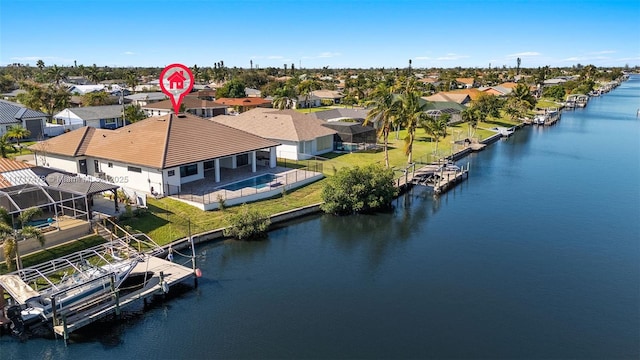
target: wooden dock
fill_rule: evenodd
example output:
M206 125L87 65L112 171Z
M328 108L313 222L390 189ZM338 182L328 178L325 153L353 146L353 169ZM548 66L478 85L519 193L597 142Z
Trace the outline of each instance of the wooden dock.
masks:
M193 269L153 256L146 256L144 261L139 262L133 270L130 276L144 276L140 289L129 293L121 294L122 289L110 292L102 297L96 298L91 301L65 309L53 317L53 329L56 334L61 336L67 341L69 334L85 326L110 315L119 315L122 309L140 299L145 300L155 295L161 295L169 291L172 286L194 276Z
M418 185L426 186L432 188L435 195L437 195L448 190L456 184L468 178L469 168L469 164L466 168L454 169L450 169L440 164L426 164L419 168L411 171L407 168L404 176L400 177L396 180L396 185L402 192L408 190L411 186Z

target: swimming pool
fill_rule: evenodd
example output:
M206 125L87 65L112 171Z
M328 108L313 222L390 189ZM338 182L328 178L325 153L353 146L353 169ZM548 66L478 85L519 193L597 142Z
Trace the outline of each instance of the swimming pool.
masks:
M232 191L238 190L243 188L252 187L258 189L265 187L272 181L278 177L272 174L263 174L263 175L237 182L228 184L219 188Z

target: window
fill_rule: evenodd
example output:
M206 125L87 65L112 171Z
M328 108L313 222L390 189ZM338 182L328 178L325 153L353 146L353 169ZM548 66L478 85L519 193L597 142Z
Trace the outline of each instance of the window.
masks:
M98 160L94 160L94 168L96 173L99 173L100 171L99 161Z
M175 175L175 170L169 170L167 174L168 174L169 178L170 177Z
M110 119L105 119L105 125L115 125L116 123L116 119L112 119L114 118Z
M325 137L318 138L317 141L317 151L319 151L326 150L331 148L333 144L333 136L323 136Z
M209 160L211 161L207 161L203 162L204 171L205 170L214 169L214 160Z
M192 165L181 166L180 169L180 175L181 177L185 177L194 175L198 174L198 169L197 164L190 164Z
M128 171L133 172L141 173L142 169L138 167L128 166L127 169Z
M236 157L236 166L243 166L248 164L249 162L249 154L241 154Z
M108 166L109 168L113 168L113 163L109 162L108 161Z

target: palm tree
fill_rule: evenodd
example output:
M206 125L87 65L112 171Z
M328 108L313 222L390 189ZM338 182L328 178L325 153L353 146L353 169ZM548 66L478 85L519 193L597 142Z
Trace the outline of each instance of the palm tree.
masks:
M439 140L446 137L447 133L447 128L450 115L445 113L438 116L430 117L424 122L422 124L423 129L434 139L436 143L434 151L437 157L438 152L438 148Z
M42 210L36 207L32 207L21 212L17 219L20 225L20 229L14 229L13 224L12 217L5 208L0 208L0 234L3 240L3 249L6 265L9 271L13 270L14 264L19 270L21 267L21 261L18 246L19 241L33 238L37 239L41 246L44 246L45 238L40 230L27 224L33 217L41 214Z
M513 90L511 96L516 98L527 103L527 108L532 110L536 103L536 99L531 93L529 87L523 83L519 83Z
M315 90L319 90L321 88L321 84L318 81L314 80L305 80L298 84L298 93L303 96L304 96L305 100L305 107L310 107L308 103L309 97L310 99L311 92Z
M50 78L55 82L56 86L60 86L60 81L64 79L66 76L66 74L63 69L58 67L57 65L53 65L53 66L49 68L47 72Z
M379 83L371 95L372 99L366 102L366 107L370 109L364 122L363 125L367 125L370 123L377 123L378 133L378 137L383 137L383 145L385 166L389 168L388 143L388 137L398 113L399 105L394 96L390 88L384 83Z
M5 134L1 136L0 137L0 154L2 157L3 158L7 158L7 150L11 145L9 141L9 137Z
M415 131L418 126L427 119L426 109L427 105L426 101L421 101L420 95L417 91L413 90L411 84L408 84L407 88L409 91L399 96L400 106L399 112L400 114L400 120L408 132L405 138L405 148L404 148L408 164L412 164L412 150L415 137Z
M43 61L43 59L42 61L41 59L37 61L36 65L42 73L43 68L44 70L45 65Z
M288 86L284 86L284 87L277 90L272 103L274 107L280 110L293 108L294 100L298 97L294 88Z
M16 139L18 147L19 149L20 147L20 140L29 137L31 133L30 131L22 126L18 125L12 125L14 126L10 126L7 130L6 135L10 138Z
M469 108L465 109L461 114L462 120L469 123L468 130L468 138L472 138L475 133L478 123L480 117L477 110L474 108ZM471 131L473 128L473 132Z

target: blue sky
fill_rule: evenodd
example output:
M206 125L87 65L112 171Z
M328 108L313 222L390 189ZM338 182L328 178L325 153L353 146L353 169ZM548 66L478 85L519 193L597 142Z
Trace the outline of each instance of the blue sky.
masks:
M640 65L640 0L555 0L494 0L474 1L452 0L299 0L295 1L269 0L230 1L226 0L0 0L0 65L18 62L34 65L39 58L47 65L72 65L74 60L79 64L105 66L164 66L175 62L187 65L210 66L222 59L226 66L249 67L251 62L261 67L291 65L304 68L328 66L332 68L406 67L410 58L414 67L487 67L515 66L518 56L522 59L522 67L587 65L606 66Z

